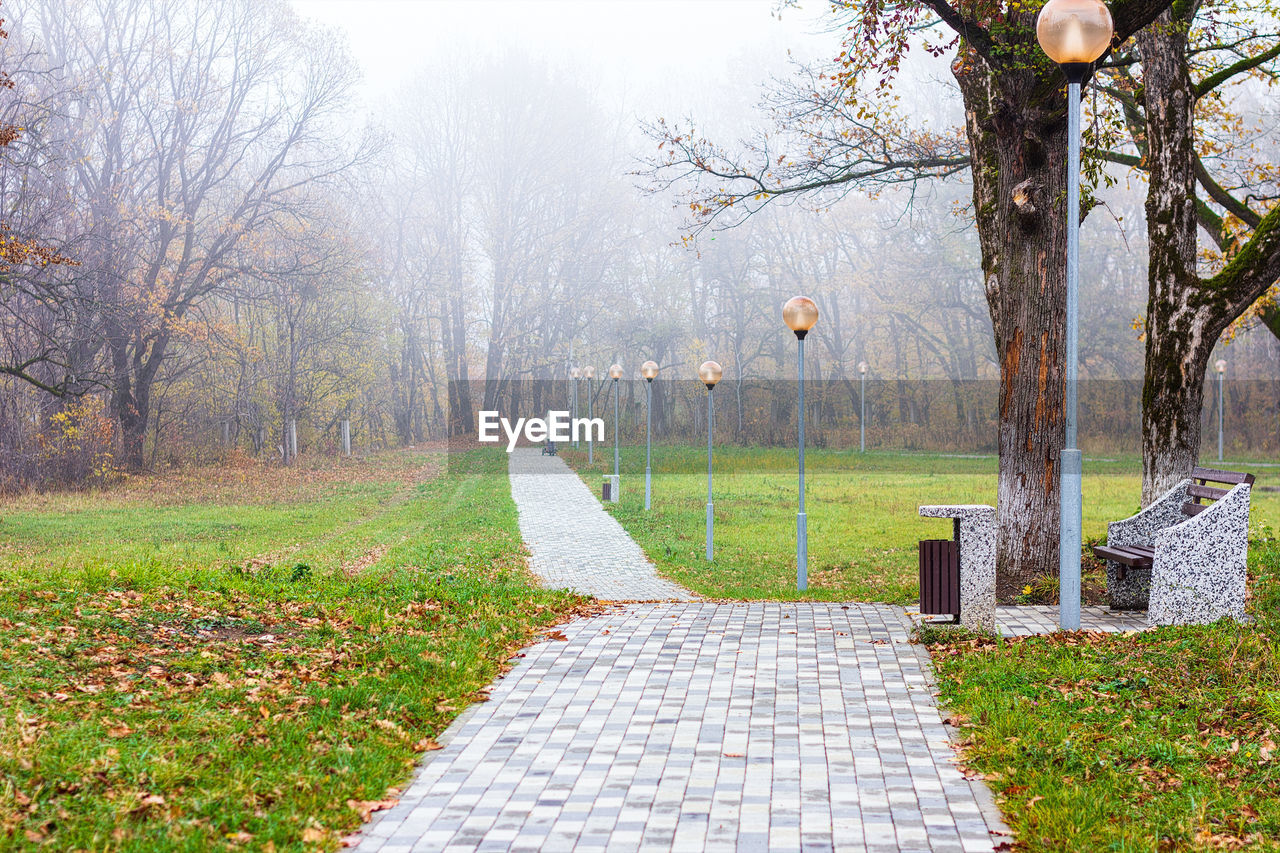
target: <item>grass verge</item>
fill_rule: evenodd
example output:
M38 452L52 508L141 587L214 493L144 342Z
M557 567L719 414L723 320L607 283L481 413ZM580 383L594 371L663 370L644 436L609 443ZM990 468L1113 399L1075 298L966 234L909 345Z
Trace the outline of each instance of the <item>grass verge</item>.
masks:
M9 505L0 526L8 543L0 572L0 847L12 849L212 850L330 850L370 812L388 804L433 739L542 627L559 620L582 604L576 596L537 588L527 574L502 453L480 451L421 483L416 476L335 482L326 490L304 489L290 502L177 502L168 491L153 501L133 494L70 511L53 503L26 514Z
M1076 633L998 641L969 638L930 645L943 703L961 727L960 747L967 766L991 784L1022 851L1277 849L1280 845L1280 612L1280 542L1264 532L1250 547L1254 623L1175 627L1124 635Z
M918 598L918 539L951 537L951 520L919 518L921 504L995 503L997 460L993 457L816 449L806 452L809 565L808 592L796 592L797 457L794 449L717 447L714 456L715 560L705 560L706 447L660 446L653 448L652 510L644 511L644 447L621 449L622 502L606 505L666 576L705 596L741 599L860 600L909 604ZM1141 461L1135 458L1087 460L1084 482L1084 531L1086 540L1105 538L1107 522L1132 515L1139 507ZM601 475L613 471L612 446L601 446L589 466L584 449L560 451L596 495L600 494ZM1255 491L1253 518L1280 527L1280 493ZM1280 484L1280 469L1258 469L1259 484Z

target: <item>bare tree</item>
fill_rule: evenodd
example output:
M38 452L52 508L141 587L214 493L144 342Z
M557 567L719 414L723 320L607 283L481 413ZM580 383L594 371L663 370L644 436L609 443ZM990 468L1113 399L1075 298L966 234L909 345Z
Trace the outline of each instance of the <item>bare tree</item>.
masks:
M23 27L71 95L59 107L59 132L71 148L69 187L83 218L85 282L101 312L101 346L111 391L111 409L122 425L124 463L141 467L154 383L193 309L241 273L242 247L256 235L296 215L300 188L337 176L365 154L361 145L335 145L334 133L347 122L343 113L355 71L339 47L301 24L283 2L254 3L238 0L176 6L156 0L107 0L93 5L51 0L23 17Z

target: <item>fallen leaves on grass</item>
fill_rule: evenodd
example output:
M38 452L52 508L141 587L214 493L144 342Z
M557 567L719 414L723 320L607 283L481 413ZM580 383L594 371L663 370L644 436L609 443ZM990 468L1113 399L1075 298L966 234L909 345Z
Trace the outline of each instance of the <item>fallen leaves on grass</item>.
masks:
M1280 813L1271 803L1280 726L1275 697L1280 697L1280 647L1262 627L1221 624L1122 634L1074 632L996 641L978 637L937 639L928 646L938 672L942 702L956 711L946 722L962 726L966 737L955 744L966 770L991 781L1028 850L1054 849L1063 839L1041 838L1036 831L1042 820L1055 821L1062 811L1097 811L1100 822L1080 830L1075 849L1109 846L1111 826L1159 827L1165 839L1152 847L1234 850L1280 839ZM1210 803L1208 810L1171 828L1165 815L1181 813L1188 797Z
M391 798L382 800L370 801L348 799L346 802L347 806L355 811L359 815L361 822L368 822L373 813L379 811L389 809L398 804L399 798Z
M356 577L381 560L389 550L390 546L386 544L380 544L371 548L355 560L344 563L341 568L344 575L350 578Z

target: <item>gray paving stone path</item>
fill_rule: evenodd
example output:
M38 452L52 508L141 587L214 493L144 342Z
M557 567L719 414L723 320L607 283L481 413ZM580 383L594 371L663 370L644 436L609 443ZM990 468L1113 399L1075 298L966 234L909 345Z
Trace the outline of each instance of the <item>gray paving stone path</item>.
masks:
M566 641L545 641L527 650L521 663L494 687L490 701L476 706L451 726L441 751L432 752L404 797L369 827L358 849L367 853L468 850L629 851L769 850L984 851L993 849L992 829L1001 829L982 783L966 780L954 762L947 729L934 703L925 653L907 642L910 621L900 607L873 604L701 603L633 604L562 627Z
M509 455L509 475L513 499L518 507L520 531L531 553L530 567L548 586L573 589L603 600L622 601L695 600L696 596L673 582L660 578L646 555L580 479L558 456L542 456L538 448L518 448Z
M1058 606L1028 605L998 607L996 617L998 630L1005 636L1021 636L1052 633L1058 630L1059 610ZM1146 612L1115 610L1102 606L1081 606L1081 630L1106 633L1147 630Z
M397 806L376 816L359 840L360 853L511 850L580 851L990 851L1004 830L984 783L966 779L956 765L947 729L934 702L926 652L907 641L912 622L902 608L887 605L812 603L706 603L659 577L638 547L563 462L531 452L512 453L509 475L533 569L547 581L611 600L668 599L646 604L630 603L560 628L566 640L548 639L528 649L509 674L494 684L490 700L465 711L440 740L444 749L429 753Z
M1016 606L1000 606L996 608L996 629L1002 635L1008 637L1048 634L1058 631L1059 608L1055 605L1020 605ZM1081 629L1090 632L1112 633L1144 630L1148 628L1145 611L1112 610L1104 606L1082 606L1081 611ZM916 623L927 621L945 624L951 621L948 617L926 617L908 610L908 614Z

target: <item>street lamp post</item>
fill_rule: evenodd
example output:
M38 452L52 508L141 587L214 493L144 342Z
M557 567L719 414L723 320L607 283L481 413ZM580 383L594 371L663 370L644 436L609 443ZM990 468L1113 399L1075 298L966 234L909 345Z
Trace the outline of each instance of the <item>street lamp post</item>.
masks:
M614 417L614 471L612 477L605 477L610 481L609 492L609 499L616 504L620 499L619 443L619 380L622 376L623 370L619 364L615 363L609 367L609 375L612 381L611 395L613 399Z
M712 436L714 411L713 406L713 391L714 387L722 377L722 366L716 361L706 361L700 365L698 372L699 378L706 386L708 390L707 404L708 430L708 451L707 455L708 467L706 517L706 559L710 562L713 558L713 511L712 488Z
M858 366L861 377L860 408L860 452L865 454L865 412L866 408L865 404L866 396L865 390L866 386L866 377L868 366L865 361L861 361Z
M1222 463L1224 456L1224 402L1223 385L1224 375L1227 364L1226 360L1220 359L1215 362L1218 378L1218 461Z
M583 370L584 379L588 380L587 394L588 414L589 421L594 415L594 406L592 394L592 381L595 375L595 367L588 365ZM593 429L589 422L587 427L588 439L588 461L589 465L593 464L594 458L593 449L594 445L593 436Z
M646 456L645 479L644 507L646 511L650 510L651 502L651 427L652 423L651 412L652 384L659 372L659 365L651 359L642 363L641 372L646 381Z
M581 370L575 366L570 371L572 382L572 397L571 408L572 410L571 419L576 421L578 414L578 386L581 375ZM579 444L577 436L577 431L575 427L572 434L573 446L576 450Z
M608 370L613 383L614 421L614 466L615 488L620 474L619 467L619 445L618 400L619 380L623 373L623 368L615 362Z
M805 509L805 426L804 387L804 341L808 332L818 320L819 310L812 299L802 296L794 296L783 305L783 320L796 335L799 353L798 362L798 445L799 497L797 519L797 591L804 592L807 588L807 517Z
M1113 22L1107 6L1100 0L1050 0L1040 11L1037 21L1037 38L1043 50L1062 70L1068 81L1067 244L1067 268L1065 444L1060 461L1060 629L1077 631L1080 627L1080 582L1082 535L1082 455L1077 447L1078 303L1080 142L1080 114L1081 86L1096 61L1108 50L1113 36Z

